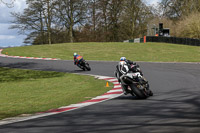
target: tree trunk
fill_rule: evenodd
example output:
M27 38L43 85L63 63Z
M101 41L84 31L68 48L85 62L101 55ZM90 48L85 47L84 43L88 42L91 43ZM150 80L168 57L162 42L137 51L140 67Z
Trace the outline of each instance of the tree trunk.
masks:
M105 1L103 5L103 12L104 26L104 33L105 41L108 41L108 35L107 37L108 32L107 19L107 14L106 16L107 11L107 7L108 3Z
M70 20L69 30L69 34L70 42L73 43L74 42L73 35L73 30L74 22L74 18L73 13L74 9L73 5L73 1L70 1L70 18L69 16Z
M40 30L40 34L42 38L41 39L41 44L44 44L45 42L44 31L44 27L42 17L42 12L40 10L40 26L41 24Z
M96 40L96 1L94 0L92 8L93 8L92 13L93 14L92 18L93 24L93 38L95 42Z
M69 34L70 42L73 43L73 25L71 23L69 29Z
M48 18L47 22L47 26L48 38L48 43L51 44L51 19L50 6L50 2L51 1L47 0L47 18Z

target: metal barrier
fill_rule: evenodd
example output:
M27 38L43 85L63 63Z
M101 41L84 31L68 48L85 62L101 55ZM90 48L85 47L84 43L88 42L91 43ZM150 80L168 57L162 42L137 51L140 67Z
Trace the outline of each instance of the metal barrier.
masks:
M200 46L200 39L185 38L171 37L161 37L151 36L147 36L146 39L147 42L160 42L169 43L182 44L196 46Z

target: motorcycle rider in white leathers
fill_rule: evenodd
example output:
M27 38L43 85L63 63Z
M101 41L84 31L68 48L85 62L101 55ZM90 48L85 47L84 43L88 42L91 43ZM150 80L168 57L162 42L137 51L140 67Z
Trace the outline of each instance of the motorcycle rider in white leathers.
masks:
M129 72L129 71L136 72L140 72L141 75L143 75L141 69L140 71L139 65L136 64L136 63L129 60L125 60L127 59L125 57L121 57L120 60L120 61L116 67L115 75L117 78L119 82L120 83L121 83L120 78L121 76ZM125 85L121 84L122 88L124 94L127 95L131 90L130 91L127 85ZM148 81L143 80L146 82Z

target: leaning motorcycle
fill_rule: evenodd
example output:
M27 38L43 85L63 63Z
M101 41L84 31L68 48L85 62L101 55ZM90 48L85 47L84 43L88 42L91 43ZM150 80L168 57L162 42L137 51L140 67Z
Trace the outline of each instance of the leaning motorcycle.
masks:
M128 73L127 73L121 76L120 79L122 85L128 86L128 90L131 95L136 96L141 99L145 99L149 97L149 96L153 96L153 93L149 88L148 80L147 82L146 79L142 76L140 72L134 72L136 73L130 72Z
M83 60L79 63L79 66L82 70L87 71L85 70L90 71L91 71L91 67L90 67L88 62L84 60Z

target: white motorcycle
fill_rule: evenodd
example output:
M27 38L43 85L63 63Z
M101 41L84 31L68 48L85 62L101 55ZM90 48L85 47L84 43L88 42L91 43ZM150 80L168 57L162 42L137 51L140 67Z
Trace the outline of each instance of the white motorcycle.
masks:
M128 91L131 95L136 96L141 99L145 99L150 96L153 96L153 92L149 89L149 85L147 80L142 76L140 72L136 72L134 73L130 72L125 74L120 77L121 84L125 86L128 86Z

